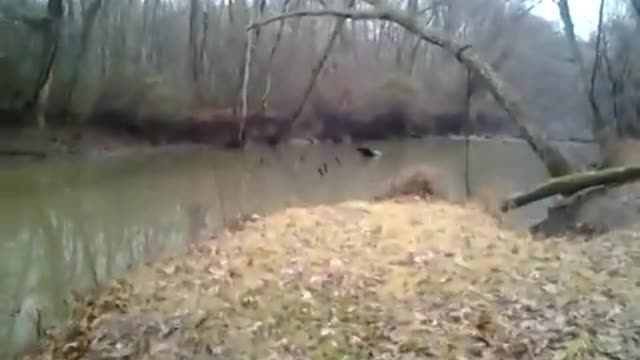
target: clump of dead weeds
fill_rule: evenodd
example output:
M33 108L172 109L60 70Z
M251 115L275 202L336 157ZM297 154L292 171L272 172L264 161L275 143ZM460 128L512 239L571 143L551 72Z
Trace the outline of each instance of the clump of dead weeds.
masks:
M483 188L473 197L472 202L475 204L487 214L497 220L501 225L504 221L505 217L505 213L501 210L501 206L503 198L501 194L503 193L498 185L494 185L490 186L487 186Z
M386 190L376 197L376 200L383 200L397 198L414 197L418 197L422 199L438 198L445 199L448 195L444 177L442 173L436 169L431 167L424 166L407 170L391 181Z

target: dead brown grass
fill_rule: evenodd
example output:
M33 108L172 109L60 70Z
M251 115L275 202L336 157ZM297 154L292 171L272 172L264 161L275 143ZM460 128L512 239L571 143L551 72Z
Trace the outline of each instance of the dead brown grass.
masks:
M502 193L498 185L491 185L493 186L488 186L481 189L472 200L472 202L478 205L484 212L492 217L502 224L505 218L505 214L500 210L500 206L503 199L501 195Z
M433 198L446 199L448 195L446 184L443 174L437 169L430 167L423 166L416 168L410 169L402 173L395 179L390 182L387 189L375 198L377 201L401 197L418 197L422 199L428 199Z
M153 359L426 359L599 359L610 353L621 359L640 358L631 337L640 312L636 301L640 287L632 285L640 277L640 269L633 259L640 255L640 243L632 236L577 243L558 239L538 242L500 228L496 221L474 206L459 206L438 200L428 201L350 202L332 206L287 209L246 224L243 230L197 247L187 255L137 269L124 280L107 287L100 296L85 304L70 328L52 337L32 359L96 359L100 358Z

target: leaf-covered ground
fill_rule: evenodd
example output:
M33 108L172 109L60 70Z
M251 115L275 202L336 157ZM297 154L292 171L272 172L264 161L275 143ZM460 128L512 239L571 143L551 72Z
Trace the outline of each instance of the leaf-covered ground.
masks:
M99 295L78 308L73 323L56 331L33 358L82 359L445 359L640 359L640 238L630 231L613 233L590 241L559 239L536 240L501 229L495 221L474 206L465 207L438 201L391 200L375 203L351 202L338 205L288 209L265 218L254 217L240 231L211 239L184 256L141 267L123 279L104 288Z

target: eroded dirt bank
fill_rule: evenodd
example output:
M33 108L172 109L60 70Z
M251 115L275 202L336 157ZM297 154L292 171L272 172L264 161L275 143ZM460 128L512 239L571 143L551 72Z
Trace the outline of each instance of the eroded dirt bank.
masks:
M501 229L497 222L475 206L459 206L444 202L395 199L373 203L349 202L334 206L288 209L264 218L255 217L240 230L210 239L186 255L138 268L123 279L103 288L97 297L77 308L75 320L67 327L58 329L31 359L85 359L108 358L145 359L339 359L415 359L635 359L640 358L640 283L640 237L632 231L615 232L587 242L563 239L535 240Z

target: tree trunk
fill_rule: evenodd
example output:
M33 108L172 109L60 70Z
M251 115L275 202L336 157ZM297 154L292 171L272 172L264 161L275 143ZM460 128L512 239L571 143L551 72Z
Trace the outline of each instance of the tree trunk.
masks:
M551 176L559 176L571 173L573 169L568 161L558 148L549 141L539 129L535 127L534 117L527 113L514 95L514 91L502 80L492 67L477 54L470 46L438 30L418 25L416 19L408 14L388 6L383 0L364 0L374 6L374 10L361 10L357 11L341 10L312 10L298 11L269 18L249 26L252 28L261 26L288 18L310 16L327 16L349 18L357 20L378 19L394 22L418 36L423 40L442 48L451 54L469 70L477 75L486 85L496 100L508 113L519 129L523 137L544 163Z
M198 62L201 74L201 76L198 81L200 92L201 90L201 96L205 96L204 91L208 91L212 88L208 85L205 90L203 83L203 79L207 79L209 70L207 66L207 62L205 59L205 51L207 44L208 40L209 24L209 16L208 11L202 11L202 32L199 45L198 52Z
M314 88L318 77L339 35L342 31L346 18L342 16L341 18L337 18L333 30L320 58L316 65L312 70L311 76L304 91L302 99L292 114L292 122L291 127L293 127L302 113L310 95ZM348 0L347 8L351 8L355 5L355 0Z
M69 113L71 112L73 97L79 78L80 68L86 56L88 44L97 16L102 5L102 0L94 0L89 7L82 21L83 21L81 36L78 52L73 60L72 70L73 72L66 91L63 110Z
M592 129L593 135L600 146L603 154L603 162L606 163L609 155L610 143L609 125L610 121L605 118L593 94L592 83L588 83L589 76L584 59L581 52L575 35L574 26L568 0L558 0L557 4L564 27L564 32L568 42L572 57L577 64L582 90L590 105L592 118ZM602 18L604 4L604 0L600 4L600 18ZM595 67L600 63L596 60ZM601 55L596 53L596 59Z
M474 93L473 82L473 77L470 71L468 69L467 71L464 104L465 124L465 151L464 168L466 199L471 198L470 161L470 141L469 137L472 129L471 118L471 101Z
M284 27L285 22L284 21L280 21L279 25L270 53L267 64L267 76L264 90L261 101L261 108L263 112L266 112L268 107L268 99L271 87L272 68L275 55L280 45L283 33ZM284 0L281 11L283 13L285 12L288 6L290 0Z
M638 18L640 18L640 0L630 0L630 3L634 11Z
M625 56L620 66L620 70L616 72L612 63L609 57L608 50L609 45L606 42L606 38L603 38L604 43L603 50L603 59L610 87L610 95L612 103L614 117L616 125L617 136L620 137L624 136L623 124L624 120L622 111L623 107L621 100L624 96L624 75L628 62L629 57Z
M351 50L353 53L354 64L358 64L359 62L359 56L358 41L357 30L357 26L355 21L351 21L351 35L352 43ZM354 9L356 6L358 5L354 5ZM367 40L365 37L365 41Z
M381 23L377 31L377 39L376 50L375 54L376 60L380 61L380 56L383 43L383 32L385 31L386 23L387 22L381 22Z
M148 63L149 51L146 46L150 41L149 37L151 20L151 15L152 7L149 0L143 0L142 7L142 29L140 38L141 38L139 58L139 63L138 65L142 68L146 68Z
M415 68L415 65L418 52L420 46L422 42L419 38L414 44L411 49L411 51L409 55L409 59L406 70L407 73L410 77L412 75Z
M501 210L504 212L521 207L530 203L544 199L558 194L566 197L574 194L582 190L596 186L619 185L640 179L640 167L633 166L627 167L619 167L581 173L572 174L551 179L529 191L521 194L517 194L506 199L501 205Z
M241 120L237 136L237 142L242 143L245 138L244 134L248 112L248 87L250 75L250 69L252 52L253 44L253 39L252 37L253 31L248 31L247 34L246 46L244 58L244 62L243 79L241 97L242 95L242 109Z
M245 70L250 71L250 67L245 66L250 65L247 57L250 53L251 49L247 47L252 46L247 41L251 39L251 36L245 36L242 48L243 50L240 61L238 64L238 68L235 87L234 88L232 104L232 116L237 119L238 117L238 108L243 104L241 104L243 96L243 87L245 76L249 76L245 72ZM247 6L245 1L241 1L242 8L245 12L243 17L246 21L246 24L251 24L253 16ZM239 132L239 137L244 136L243 129ZM241 123L241 128L244 126ZM245 119L241 119L243 122Z
M228 9L228 18L230 25L233 25L235 20L234 19L233 11L234 9L234 4L232 0L228 0L227 11Z
M47 17L45 20L46 24L42 34L44 46L43 57L44 61L37 78L33 92L25 103L23 110L27 115L35 117L37 125L41 129L46 127L45 111L49 95L49 90L53 71L53 67L56 57L59 45L62 22L63 10L63 4L62 0L49 0L47 7Z
M590 77L588 97L595 118L600 120L596 120L597 126L602 126L600 129L600 134L596 134L596 141L601 136L600 144L602 148L603 156L603 165L611 165L612 159L613 147L615 132L612 131L611 126L615 124L616 119L606 118L603 116L597 101L596 94L596 85L598 72L600 69L603 55L602 51L604 14L605 0L600 0L596 39L595 58Z
M200 67L199 54L200 56L198 37L199 28L198 24L200 9L200 0L190 0L189 34L189 56L190 72L194 96L197 102L202 102L202 97L200 83Z

